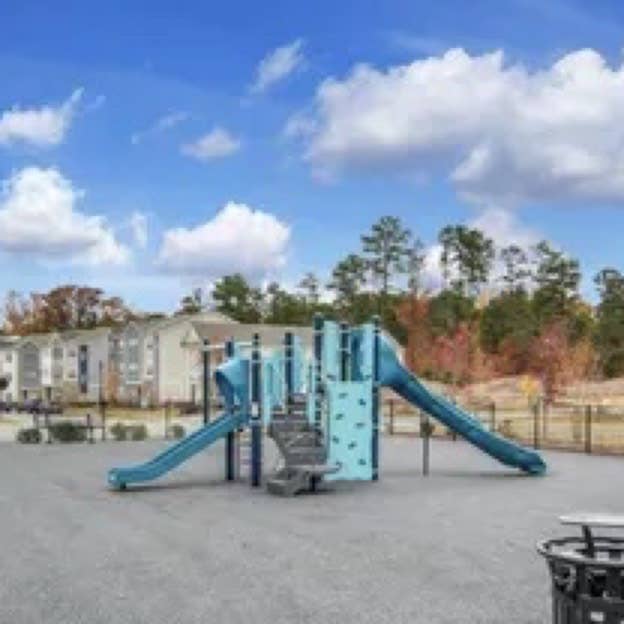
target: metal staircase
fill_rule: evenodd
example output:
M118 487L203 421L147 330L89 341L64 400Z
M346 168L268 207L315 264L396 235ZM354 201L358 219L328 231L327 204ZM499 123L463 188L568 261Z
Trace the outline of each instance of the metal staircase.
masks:
M327 450L324 443L322 433L308 422L306 414L306 395L294 395L287 410L274 411L268 431L269 436L274 440L282 456L284 464L267 482L267 488L270 493L283 496L292 496L304 491L314 491L317 485L324 475L337 471L339 467L327 464Z

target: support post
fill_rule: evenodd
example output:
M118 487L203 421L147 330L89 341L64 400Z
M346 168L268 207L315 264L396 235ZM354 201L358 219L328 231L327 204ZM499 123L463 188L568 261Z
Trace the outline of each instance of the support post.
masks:
M50 423L49 412L45 410L44 415L44 421L47 432L47 443L50 444L52 443L52 437L50 427Z
M391 398L389 401L389 433L390 435L394 435L395 430L394 423L394 418L395 414L394 407L394 399Z
M90 413L87 413L86 418L87 438L89 443L92 444L95 442L94 436L93 425L91 415Z
M106 433L105 422L106 418L105 414L106 408L106 401L103 384L104 380L103 367L103 362L101 359L98 364L98 374L99 378L98 383L99 383L98 398L98 404L100 420L102 425L102 433L101 437L103 441L106 439Z
M496 404L493 400L490 405L490 430L492 433L496 432Z
M539 413L540 410L539 405L539 401L536 401L533 406L533 445L534 449L539 449Z
M320 432L322 424L322 410L323 388L322 372L323 342L323 328L324 322L323 317L319 314L314 315L314 367L315 383L314 412L314 424L316 429Z
M235 478L235 432L229 432L226 437L226 449L225 458L226 464L225 469L227 481L233 481ZM234 355L234 342L231 338L225 345L225 350L227 358L232 358ZM245 408L245 406L241 406L241 410Z
M379 453L379 410L380 388L380 318L375 316L373 322L373 379L372 404L372 480L377 481L379 477L378 467Z
M423 476L428 476L430 467L430 439L431 429L428 415L421 410L420 413L421 428L422 448L422 468Z
M349 325L344 322L340 322L340 380L344 382L349 380L350 376L349 368L350 358L350 334Z
M294 362L293 333L289 331L285 333L284 341L285 351L284 349L285 381L286 405L287 412L290 416L293 397L294 385Z
M592 406L588 404L585 408L585 451L588 455L592 453Z
M210 343L208 339L203 339L203 346L202 358L203 362L203 424L205 425L209 423L210 419L210 373L211 375L210 366Z
M253 337L252 352L252 375L251 402L256 404L251 413L251 443L252 447L251 460L251 483L252 487L260 487L262 478L262 406L261 375L261 360L260 337L257 332ZM290 343L292 347L292 335L290 332Z

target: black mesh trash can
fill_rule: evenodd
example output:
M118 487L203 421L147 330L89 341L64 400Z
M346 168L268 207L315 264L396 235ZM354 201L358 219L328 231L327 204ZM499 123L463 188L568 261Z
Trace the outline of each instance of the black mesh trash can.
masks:
M590 527L602 526L612 528L617 525L604 523L605 516L595 517L595 521L584 524L579 521L589 522L590 517L586 516L565 517L561 520L567 524L578 524L582 526L583 536L558 538L540 542L537 547L540 554L544 556L547 562L551 577L552 605L552 624L624 624L624 538L592 535Z

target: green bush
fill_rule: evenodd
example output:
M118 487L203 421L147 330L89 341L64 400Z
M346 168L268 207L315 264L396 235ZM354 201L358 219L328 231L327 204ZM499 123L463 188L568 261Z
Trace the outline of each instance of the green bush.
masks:
M170 435L175 439L182 439L185 435L185 427L179 424L175 424L170 427Z
M19 430L16 436L16 441L23 444L36 444L40 443L42 438L41 433L38 429L34 428L24 428Z
M149 437L147 428L145 424L134 425L129 427L129 436L132 441L141 441L145 440Z
M121 422L117 422L110 428L110 432L113 437L115 441L124 441L128 439L128 428Z
M86 441L87 437L87 431L83 425L70 421L60 421L49 426L50 437L54 441L63 443L82 442Z

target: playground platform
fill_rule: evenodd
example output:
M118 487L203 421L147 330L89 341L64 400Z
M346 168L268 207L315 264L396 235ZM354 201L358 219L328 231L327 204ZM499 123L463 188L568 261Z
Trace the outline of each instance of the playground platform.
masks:
M623 470L624 458L545 452L549 477L532 478L505 467L462 442L432 441L431 476L420 477L420 442L409 438L382 438L381 481L335 484L325 493L282 500L245 484L227 484L223 481L224 443L200 454L157 483L135 487L133 494L111 492L101 478L111 464L152 455L163 447L163 442L22 446L2 443L0 450L0 539L3 581L0 585L0 621L15 624L137 623L164 624L202 622L272 624L453 622L526 624L549 621L550 598L547 573L534 545L541 538L564 532L555 519L562 513L581 510L621 511L616 476Z

